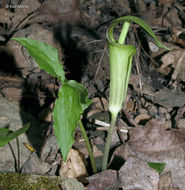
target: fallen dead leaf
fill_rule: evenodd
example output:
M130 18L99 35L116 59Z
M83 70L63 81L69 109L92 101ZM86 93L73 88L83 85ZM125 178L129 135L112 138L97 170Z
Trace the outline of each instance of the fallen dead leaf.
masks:
M134 119L137 124L138 124L142 121L145 121L151 119L151 116L146 114L141 114L137 115Z
M185 103L185 94L179 94L171 91L167 88L163 88L165 89L162 89L158 92L156 93L155 98L155 103L156 103L163 106L167 108L176 107L183 107Z
M185 41L183 37L185 34L185 29L179 26L177 27L173 27L173 32L172 37L170 41L175 44L178 44L184 47L185 47Z
M138 105L136 101L130 100L126 103L126 105L125 109L126 109L128 113L131 112L136 112L138 109Z
M129 133L130 135L130 139L128 143L130 146L139 151L144 151L142 152L150 151L148 152L154 151L152 152L157 151L168 150L176 148L183 148L184 146L184 138L180 131L171 129L172 130L167 129L165 122L159 122L154 119L152 119L146 123L144 127L137 127L130 129Z
M168 53L164 55L161 59L162 63L163 63L159 69L159 73L160 72L165 75L167 75L173 70L169 67L172 67L174 70L172 75L172 79L175 80L180 80L185 81L185 53L184 49L179 49L181 48L172 50Z
M87 162L83 154L77 150L71 149L68 154L68 156L66 161L65 163L62 159L60 170L59 168L59 174L61 177L76 178L87 177L88 175L87 171L86 170L86 166Z
M97 98L92 99L92 103L93 102L91 106L91 110L87 113L87 117L89 117L97 113L104 111L108 111L108 102L105 98L101 98L95 97Z

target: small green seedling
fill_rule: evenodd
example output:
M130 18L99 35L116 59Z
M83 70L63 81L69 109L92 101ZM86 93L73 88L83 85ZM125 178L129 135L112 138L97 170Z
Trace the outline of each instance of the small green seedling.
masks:
M57 142L61 151L64 161L66 161L68 153L74 143L74 139L73 134L78 125L79 125L83 135L88 150L93 171L95 174L97 170L91 146L80 118L83 112L92 102L88 99L88 93L85 86L73 80L68 81L65 77L64 69L60 62L57 49L54 48L44 43L39 41L26 38L11 38L16 41L26 48L28 52L34 59L37 63L39 67L51 75L58 78L62 85L59 90L57 99L55 103L54 109L52 113L54 120L54 130L57 140Z
M20 135L26 132L30 126L29 122L28 124L27 124L23 127L15 131L9 130L11 129L4 128L0 128L0 147L4 146L5 145L11 141L16 138Z
M154 169L158 172L159 176L164 170L166 163L162 163L152 162L148 162L149 167Z
M109 51L110 73L110 83L109 106L109 111L111 115L111 123L110 127L108 131L108 135L106 141L103 158L102 166L102 170L105 170L107 168L107 164L110 146L113 132L114 132L116 119L119 112L122 108L126 98L127 91L132 62L133 55L136 53L136 48L132 45L125 45L125 39L129 29L131 21L132 22L134 22L139 25L150 34L150 35L154 40L156 42L157 46L169 50L169 48L164 45L159 41L150 27L150 26L141 19L137 17L131 16L127 16L116 19L109 28L107 32L108 43ZM114 35L113 36L115 26L120 22L124 22L118 41L115 40Z
M0 147L4 146L8 143L14 139L16 139L17 149L17 153L18 157L17 158L18 159L17 166L15 163L15 170L19 172L20 170L20 156L19 143L18 136L19 136L27 131L30 126L30 123L27 124L21 128L15 131L9 130L11 129L4 128L0 128ZM12 152L13 156L15 156L13 151ZM16 159L15 157L14 158Z

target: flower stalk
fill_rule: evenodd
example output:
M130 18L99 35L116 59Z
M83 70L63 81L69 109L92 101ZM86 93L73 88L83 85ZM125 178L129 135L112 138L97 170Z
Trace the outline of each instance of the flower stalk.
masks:
M115 129L115 125L117 116L120 111L122 108L125 101L127 92L129 79L130 75L133 56L136 52L136 48L132 45L125 45L125 40L130 26L130 22L134 22L138 24L146 30L151 36L159 47L169 50L170 49L157 40L157 38L151 29L150 26L141 19L137 17L131 16L126 16L115 20L109 28L108 27L107 33L109 52L110 74L110 82L109 105L109 111L111 115L111 124L108 133L105 145L102 166L102 170L105 170L107 167L108 158L109 154L110 146L112 138L112 135ZM124 23L121 31L120 36L117 42L116 41L113 34L115 26L121 21L125 22Z

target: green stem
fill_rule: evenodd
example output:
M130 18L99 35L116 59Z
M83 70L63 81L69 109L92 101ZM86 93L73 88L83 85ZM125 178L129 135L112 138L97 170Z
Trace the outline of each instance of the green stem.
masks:
M108 158L110 147L111 142L113 133L115 128L116 118L117 118L117 114L111 114L111 123L110 127L108 131L108 135L107 137L105 146L104 151L102 166L102 171L106 169L107 167Z
M93 152L88 138L82 122L80 119L79 124L80 128L86 144L86 146L88 150L91 164L93 172L93 174L97 173L97 169L95 160L93 156Z
M129 29L130 23L129 22L125 22L123 25L119 38L118 43L120 44L124 44L126 37L127 34Z
M19 173L20 171L20 148L19 143L19 139L17 136L16 140L17 148L17 156L18 154L17 161L17 169Z

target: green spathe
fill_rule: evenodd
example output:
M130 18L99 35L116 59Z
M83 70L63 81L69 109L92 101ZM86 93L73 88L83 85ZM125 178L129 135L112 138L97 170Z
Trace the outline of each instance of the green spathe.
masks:
M112 41L114 42L112 43L116 43L113 35L113 32L116 25L121 22L126 22L130 23L133 22L137 24L143 28L153 39L156 43L157 46L161 48L163 48L167 50L170 50L170 48L169 48L160 42L157 38L155 34L152 30L150 26L143 20L137 17L133 16L123 16L125 17L121 17L113 21L113 22L109 28L107 32L107 38ZM124 32L125 29L123 28L122 32ZM125 34L123 38L127 36ZM124 42L124 38L123 40L120 40ZM119 35L122 36L122 35L123 34Z
M109 40L108 44L109 48L110 68L110 86L109 105L109 111L116 116L121 109L124 101L125 101L128 85L128 84L130 73L132 62L132 58L133 56L136 52L136 48L132 45L120 45L116 43L112 44Z

